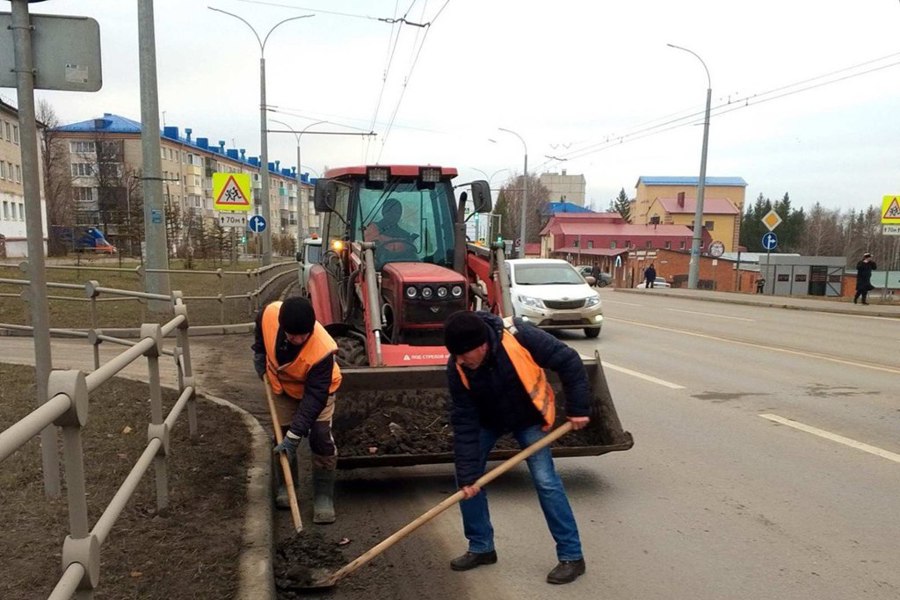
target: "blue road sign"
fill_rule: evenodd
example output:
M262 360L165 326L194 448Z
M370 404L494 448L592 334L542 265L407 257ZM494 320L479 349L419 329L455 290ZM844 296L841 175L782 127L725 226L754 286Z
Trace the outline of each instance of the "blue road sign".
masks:
M762 237L762 246L767 250L771 250L775 249L778 245L777 236L774 232L766 232Z
M260 233L265 230L267 225L264 217L260 215L253 215L248 221L248 228L252 231L256 233Z

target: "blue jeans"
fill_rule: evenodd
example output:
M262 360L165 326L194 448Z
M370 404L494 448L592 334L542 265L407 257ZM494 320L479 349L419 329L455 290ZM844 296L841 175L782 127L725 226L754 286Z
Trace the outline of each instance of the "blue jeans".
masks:
M550 447L545 447L526 460L550 532L556 543L557 558L561 561L577 560L583 558L582 549L575 519L560 477L555 470ZM482 489L479 494L460 503L465 535L469 542L469 552L484 553L494 551L493 529L490 519L486 490ZM531 445L546 435L538 425L512 432L521 449ZM499 436L490 430L482 429L480 433L480 467L484 470L489 453L493 448Z

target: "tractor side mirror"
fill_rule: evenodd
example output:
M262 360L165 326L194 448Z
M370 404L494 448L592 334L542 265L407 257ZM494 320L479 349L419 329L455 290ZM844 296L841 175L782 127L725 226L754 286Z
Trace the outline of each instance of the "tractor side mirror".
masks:
M316 180L314 192L314 204L316 212L320 213L333 212L336 204L337 190L337 184L333 180L320 178Z
M491 192L489 183L484 180L479 180L471 182L471 188L473 207L474 213L487 213L491 212L492 208Z

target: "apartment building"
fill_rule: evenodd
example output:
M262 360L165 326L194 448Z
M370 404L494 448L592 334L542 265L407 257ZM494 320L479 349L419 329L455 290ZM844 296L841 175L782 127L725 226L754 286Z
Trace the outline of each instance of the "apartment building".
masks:
M568 175L566 170L562 168L561 173L544 173L539 176L540 183L550 192L548 200L551 202L566 202L581 207L585 205L586 185L586 181L583 174L573 175Z
M15 107L0 100L0 258L27 258L27 239L25 205L26 201L24 194L18 111ZM41 215L46 214L42 190L41 192ZM45 247L47 227L44 222L43 227ZM38 144L39 157L37 161L40 165L40 144Z
M139 175L142 166L141 123L115 114L106 113L101 117L68 125L53 130L57 143L64 143L71 169L73 196L80 225L104 225L112 242L136 210L143 210L140 201L142 194ZM218 172L247 174L251 176L253 195L253 214L261 214L260 160L242 148L226 148L225 140L211 143L209 137L193 137L193 129L165 126L160 136L161 168L163 196L170 215L179 215L183 240L176 240L175 244L187 243L188 229L202 225L209 228L215 221L212 176ZM279 161L269 163L269 214L265 216L272 233L299 238L299 218L304 215L311 230L317 230L318 222L311 204L311 183L306 179L298 186L295 168L282 168Z

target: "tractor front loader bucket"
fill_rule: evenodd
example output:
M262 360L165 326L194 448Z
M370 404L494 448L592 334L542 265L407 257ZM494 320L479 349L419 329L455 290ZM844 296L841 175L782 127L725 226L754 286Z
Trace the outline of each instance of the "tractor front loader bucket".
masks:
M342 369L343 381L338 393L333 428L339 450L338 467L347 468L453 463L452 432L449 422L450 402L444 365L418 367L358 367ZM583 360L593 391L592 419L588 427L565 436L553 445L553 454L558 457L590 456L625 450L634 446L631 433L623 430L611 397L599 357ZM504 437L490 455L490 460L505 460L515 455L518 449L513 440ZM550 381L557 393L558 421L565 420L565 399L558 377L550 370Z

